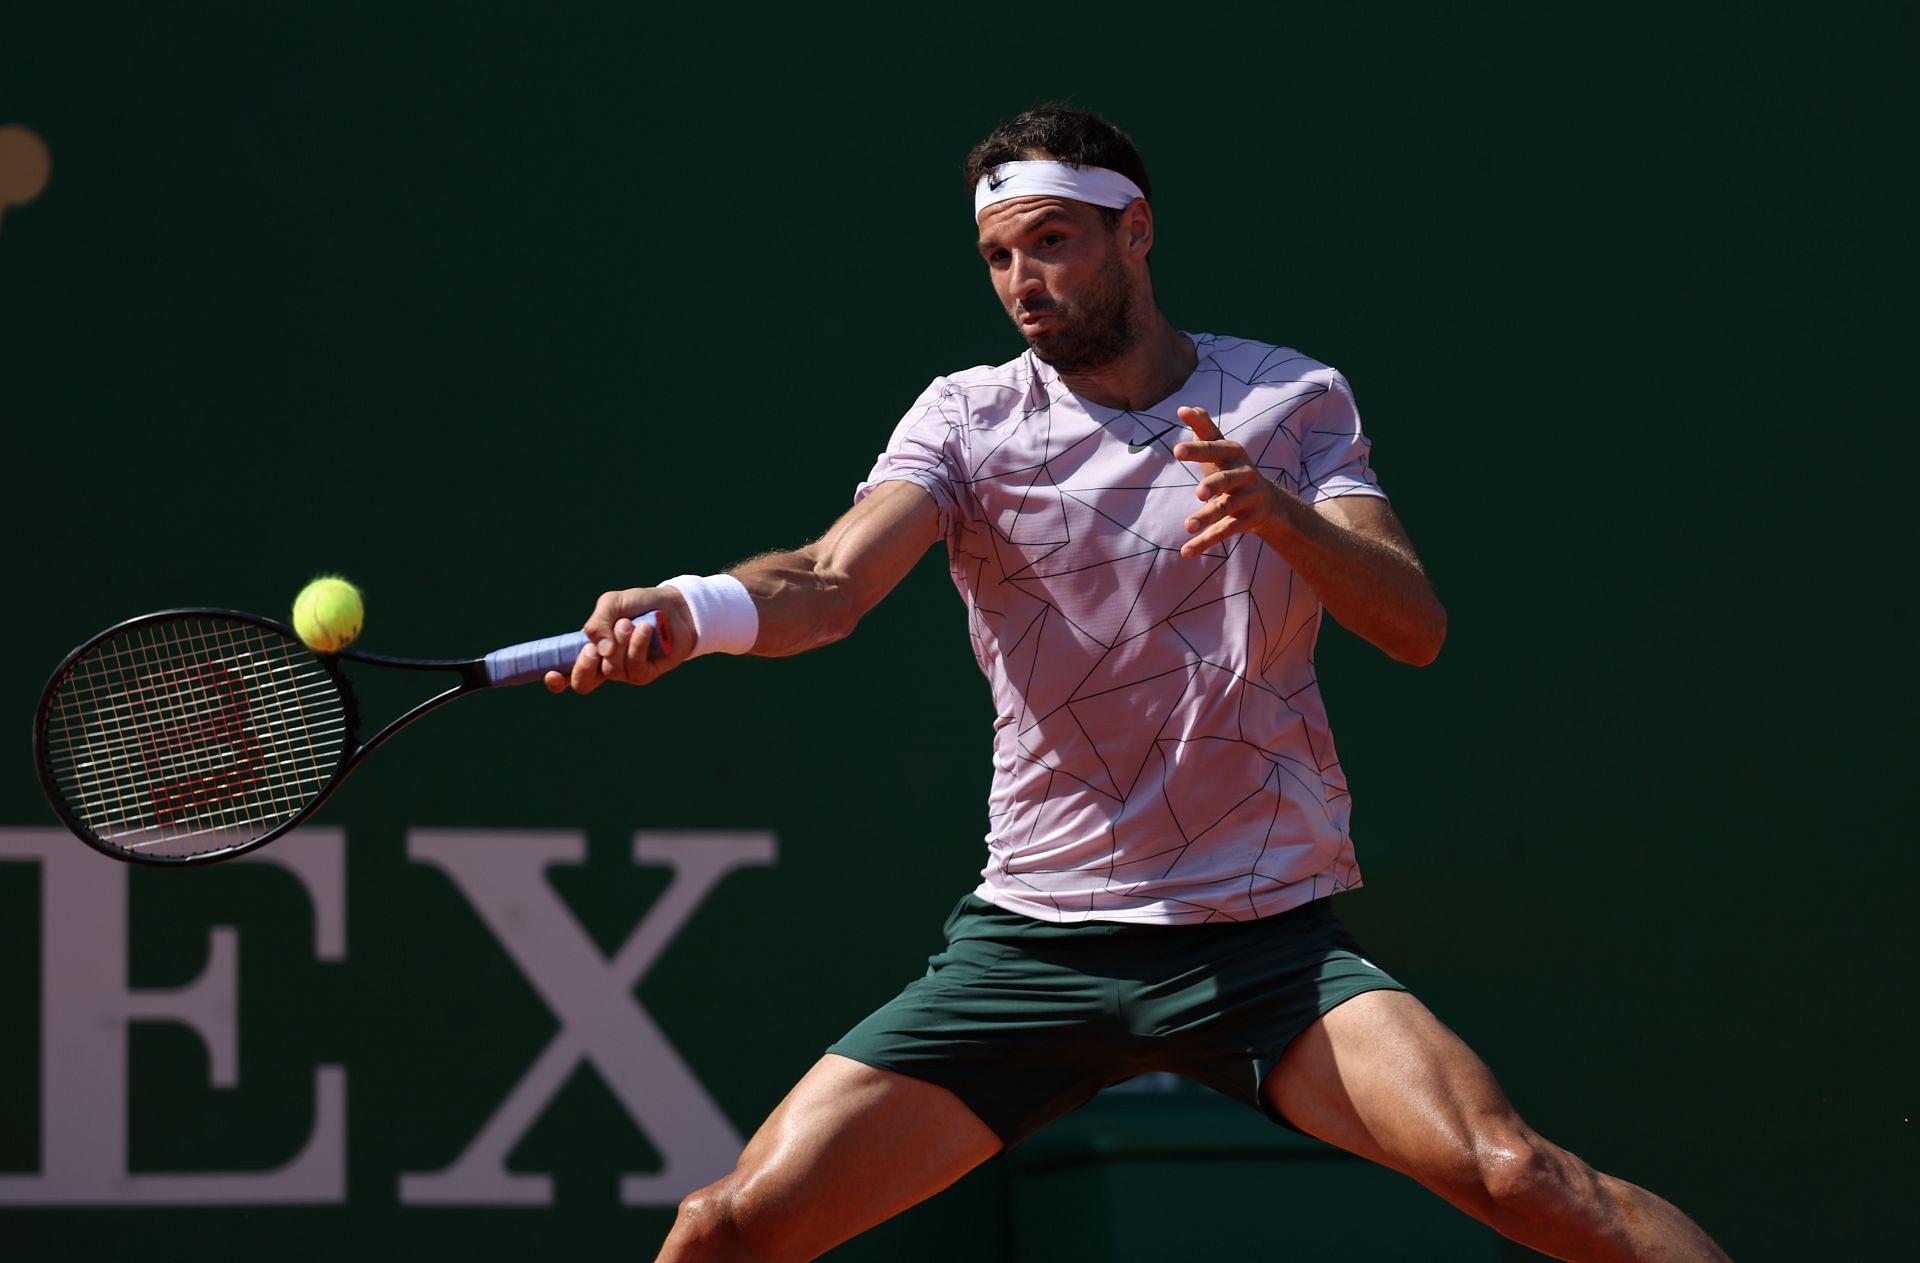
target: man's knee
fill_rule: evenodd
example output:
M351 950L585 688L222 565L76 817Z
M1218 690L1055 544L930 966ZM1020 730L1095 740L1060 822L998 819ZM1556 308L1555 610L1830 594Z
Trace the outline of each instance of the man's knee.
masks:
M1470 1204L1495 1227L1559 1222L1590 1217L1599 1190L1597 1176L1576 1157L1527 1132L1501 1129L1473 1137L1469 1160L1458 1164L1450 1179L1453 1201Z
M702 1263L754 1263L774 1257L757 1252L748 1242L744 1201L732 1175L691 1193L680 1201L675 1222L662 1255L663 1259L698 1261Z

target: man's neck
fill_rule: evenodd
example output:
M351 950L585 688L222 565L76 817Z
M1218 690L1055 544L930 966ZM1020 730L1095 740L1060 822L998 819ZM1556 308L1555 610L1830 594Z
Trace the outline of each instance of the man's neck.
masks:
M1189 379L1197 363L1197 353L1191 341L1174 329L1163 314L1155 307L1153 328L1119 361L1087 373L1059 373L1060 379L1077 395L1099 406L1123 410L1139 410L1165 399Z

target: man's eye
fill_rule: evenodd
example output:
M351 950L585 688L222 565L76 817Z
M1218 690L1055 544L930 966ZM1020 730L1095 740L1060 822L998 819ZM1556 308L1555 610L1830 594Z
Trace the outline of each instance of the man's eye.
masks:
M991 267L1006 267L1010 260L1010 252L1003 250L995 250L986 257Z
M1039 243L1042 247L1049 247L1059 245L1064 239L1064 235L1055 233L1044 234Z

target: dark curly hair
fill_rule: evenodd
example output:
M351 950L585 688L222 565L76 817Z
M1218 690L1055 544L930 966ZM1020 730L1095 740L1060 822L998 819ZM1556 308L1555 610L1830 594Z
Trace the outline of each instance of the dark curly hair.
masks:
M963 168L966 186L970 193L992 168L1009 161L1049 158L1080 167L1097 167L1115 171L1130 178L1150 201L1152 190L1145 164L1131 138L1119 128L1096 115L1059 103L1048 103L1024 112L999 126L967 154ZM1122 211L1101 207L1103 219L1110 229L1118 224Z

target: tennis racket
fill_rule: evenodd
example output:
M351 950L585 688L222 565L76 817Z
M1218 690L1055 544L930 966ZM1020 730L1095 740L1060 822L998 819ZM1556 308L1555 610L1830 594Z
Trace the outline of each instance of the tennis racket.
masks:
M311 651L283 622L222 609L175 609L143 615L103 631L74 650L55 671L40 699L34 730L35 757L42 785L54 809L76 836L115 859L155 865L197 865L235 857L279 837L312 815L358 764L405 726L459 697L479 691L540 680L547 670L569 671L587 637L578 631L506 647L474 660L404 659L348 650L325 655ZM451 673L456 681L365 738L347 663L402 671ZM664 629L650 613L638 621L653 628L653 655L665 654Z

